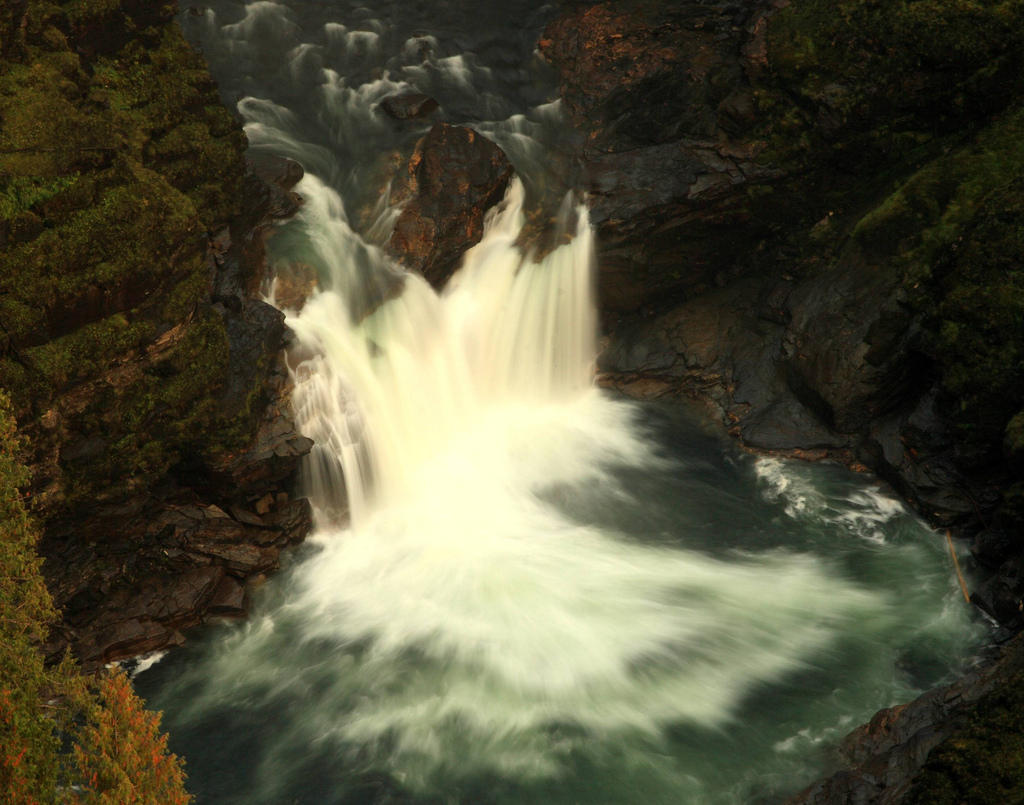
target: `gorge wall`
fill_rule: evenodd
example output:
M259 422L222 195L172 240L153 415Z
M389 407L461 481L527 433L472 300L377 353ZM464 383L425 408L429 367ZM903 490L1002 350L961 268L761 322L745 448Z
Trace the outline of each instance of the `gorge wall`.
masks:
M602 382L637 397L700 399L746 446L811 458L832 457L879 473L932 522L969 541L977 568L971 600L1015 633L1024 625L1024 463L1024 217L1023 2L768 0L752 3L623 1L573 4L545 32L539 47L560 74L565 109L585 137L579 155L599 233L600 295L609 340L599 362ZM800 802L1006 802L1020 798L1021 735L1018 638L989 672L882 714L847 740L835 762L846 769L795 798Z
M1024 195L1024 4L1016 0L670 2L625 0L597 4L569 2L541 37L540 50L560 76L564 109L582 135L578 158L598 227L602 312L607 337L601 381L635 396L702 399L749 447L866 465L888 480L934 523L955 528L988 573L974 591L977 602L1013 631L1024 625ZM45 526L46 573L65 618L50 648L71 644L88 665L179 642L182 629L207 615L244 612L246 584L276 566L280 548L302 538L310 523L307 504L291 499L288 479L310 442L293 432L279 353L286 336L280 314L253 298L262 276L262 229L294 208L295 165L269 160L246 165L242 130L222 106L204 65L173 24L176 5L135 0L13 1L0 8L0 381L9 392L30 447L31 505ZM946 790L953 801L972 783L964 752L993 759L989 780L1020 759L1020 737L999 713L1019 711L1019 644L994 669L924 702L883 716L843 751L850 770L808 792L804 801L888 801ZM396 253L409 246L443 275L453 265L409 213ZM503 161L484 146L491 169L462 227L473 230L508 178ZM444 187L444 173L422 149L405 193ZM469 131L438 126L432 138L469 161L480 148ZM407 207L433 221L422 196ZM990 782L993 803L1013 790Z
M23 459L33 472L27 502L44 527L45 574L64 619L52 636L51 652L70 644L86 666L181 641L180 629L210 615L244 612L246 579L275 567L279 549L303 536L311 519L307 503L289 499L288 478L310 442L294 433L287 413L285 373L278 363L285 332L281 314L253 297L262 278L262 231L272 218L289 214L297 203L285 192L302 174L284 161L246 165L241 126L221 104L205 65L174 24L175 4L125 1L50 3L16 0L0 12L0 385L8 390L29 453Z
M566 110L587 136L581 154L600 237L601 298L611 339L600 361L606 382L641 396L688 395L709 401L738 437L753 448L840 456L879 472L933 522L972 538L976 559L998 573L978 591L978 603L1009 626L1020 627L1021 422L1024 397L1020 193L1024 176L1021 42L1024 11L1020 3L782 1L745 4L622 2L578 6L547 28L540 48L560 73Z

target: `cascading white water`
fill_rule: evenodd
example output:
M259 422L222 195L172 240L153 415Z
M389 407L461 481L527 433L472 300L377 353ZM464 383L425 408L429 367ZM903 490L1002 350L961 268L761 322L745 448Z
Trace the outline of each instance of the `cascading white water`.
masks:
M537 263L514 246L522 223L523 186L517 181L442 294L395 266L380 250L394 219L385 186L397 160L431 124L387 119L379 102L390 93L417 90L437 98L445 120L467 122L503 147L533 196L573 185L571 161L557 156L573 137L532 50L552 8L539 0L507 0L481 17L445 0L374 0L371 7L346 0L212 0L205 15L184 15L245 121L251 147L301 161L303 208L269 244L276 258L316 269L317 288L301 309L286 312L297 339L290 355L298 426L316 441L302 481L316 510L316 532L283 572L255 594L252 620L211 633L139 677L164 715L175 751L184 754L200 803L534 803L744 803L793 791L821 770L819 749L882 706L905 700L956 665L974 641L941 547L907 510L870 482L837 469L743 456L674 413L613 399L594 387L593 239L585 210L567 199L560 225L574 237Z
M377 249L363 243L345 224L338 195L310 177L299 188L308 200L307 223L316 230L310 237L329 272L325 288L288 320L301 345L293 398L299 427L333 456L315 462L307 476L317 503L338 483L338 473L330 470L332 457L344 470L355 524L360 525L369 508L369 492L386 502L400 501L423 483L423 474L434 475L445 455L457 461L450 446L464 439L494 441L540 412L584 394L590 386L596 329L591 274L593 243L585 209L565 209L565 218L576 217L574 238L538 262L525 258L515 243L523 223L523 186L515 180L504 202L489 213L484 240L466 254L464 265L440 297L417 275L408 275L399 294L357 320L349 301L375 278L366 276L368 269L392 278L396 270ZM472 475L492 468L466 468Z
M342 476L348 485L351 528L323 515L316 540L323 549L303 570L289 607L305 614L303 639L371 645L363 660L338 671L375 691L344 715L321 709L315 732L370 746L387 737L407 779L427 780L436 769L456 765L553 774L560 751L548 730L563 723L598 732L636 731L655 741L663 725L683 721L722 724L747 690L803 663L853 618L883 618L887 602L831 577L814 558L773 552L723 563L693 552L649 547L572 521L543 495L556 487L564 495L603 479L609 464L654 467L661 462L635 430L632 407L607 398L591 385L596 328L592 288L593 240L585 209L564 205L562 226L574 220L574 237L537 262L524 258L515 243L522 224L523 187L515 181L503 203L489 216L483 237L440 296L416 275L407 276L400 292L363 317L354 316L347 298L368 284L367 270L392 278L396 268L349 229L337 194L310 176L298 188L307 201L301 219L326 271L325 286L287 319L297 338L294 403L299 428L319 444L307 476L312 500L321 513L337 510ZM422 666L401 685L395 677L409 651Z

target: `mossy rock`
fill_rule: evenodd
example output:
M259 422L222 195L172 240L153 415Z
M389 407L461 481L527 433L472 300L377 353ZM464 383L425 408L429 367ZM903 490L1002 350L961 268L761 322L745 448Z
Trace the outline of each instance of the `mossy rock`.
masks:
M180 462L238 447L251 425L251 412L224 411L217 400L226 382L229 350L224 320L209 304L213 268L206 258L207 234L224 226L237 214L243 178L245 139L238 122L223 108L202 57L187 44L173 18L178 8L171 2L138 3L127 0L75 0L63 3L17 0L0 11L0 362L0 386L9 389L20 420L34 435L36 456L59 455L58 466L38 481L62 490L56 504L115 497L146 486ZM39 419L54 407L64 413L56 432L38 426Z
M1024 674L1018 673L972 707L962 727L930 753L926 765L914 780L905 802L909 805L959 805L964 802L973 805L1005 805L1024 802Z
M779 233L790 233L834 215L842 238L848 217L855 221L922 167L965 144L1024 93L1024 0L795 0L769 17L766 38L766 63L756 69L752 82L759 118L752 135L765 143L758 160L783 174L766 197L752 209ZM895 228L884 237L896 240L915 227L916 208L895 207L886 211L885 222Z
M911 157L925 145L948 133L956 133L1006 106L1024 87L1024 0L796 0L772 18L768 36L770 75L760 99L768 114L776 158L803 164L824 154L843 160L847 169L876 172L879 165Z

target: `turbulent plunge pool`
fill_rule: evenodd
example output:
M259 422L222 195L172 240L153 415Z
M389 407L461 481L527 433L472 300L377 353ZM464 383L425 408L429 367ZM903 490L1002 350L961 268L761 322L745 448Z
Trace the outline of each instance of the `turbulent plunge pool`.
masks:
M186 758L190 789L205 803L740 803L772 800L796 791L828 767L835 742L879 708L908 699L960 669L983 636L960 597L942 541L878 484L841 468L746 455L679 409L626 402L594 388L593 240L585 209L566 197L563 225L575 236L537 263L517 250L525 197L567 181L560 145L566 135L551 80L531 48L553 7L513 0L484 16L463 3L263 2L219 2L182 20L209 59L226 98L244 116L252 148L294 158L305 166L302 211L271 240L273 260L283 274L308 265L318 280L304 307L285 311L297 342L291 354L296 421L317 443L301 481L316 510L317 530L282 573L257 591L250 620L214 628L135 679L150 705L163 711L173 750ZM475 128L507 150L519 177L488 220L485 236L441 295L396 267L379 249L396 214L387 207L386 169L431 123L396 124L379 110L382 97L414 89L439 99L443 118Z

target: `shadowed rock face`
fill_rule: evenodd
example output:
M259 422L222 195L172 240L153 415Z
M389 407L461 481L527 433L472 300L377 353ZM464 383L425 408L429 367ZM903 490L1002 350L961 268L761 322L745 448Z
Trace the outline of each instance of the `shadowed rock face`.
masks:
M851 0L734 3L625 0L571 5L546 31L539 47L561 74L563 104L587 138L580 153L599 230L599 292L609 339L599 362L601 382L642 398L690 397L703 401L747 446L809 458L831 457L879 473L931 521L973 539L972 551L982 568L971 599L1013 632L1024 628L1024 308L1024 210L1020 202L1024 173L1024 3L960 4L928 0L900 5ZM1022 717L1018 637L1014 670L994 672L887 712L856 732L843 751L846 770L801 794L798 803L958 802L1019 800L999 776L1024 762L1018 726Z
M759 159L765 143L747 135L757 116L748 74L756 69L756 41L762 19L772 3L682 3L624 2L582 7L556 20L545 30L539 49L562 75L561 97L572 120L588 135L583 157L592 204L591 219L598 225L601 303L606 312L631 312L705 290L728 274L767 231L753 214L749 189L777 177L779 169Z
M302 540L311 526L311 511L307 500L288 500L286 494L272 503L274 510L261 515L235 505L222 510L182 490L175 499L86 523L77 540L64 543L62 552L50 555L50 562L61 563L49 582L64 604L64 622L52 645L71 643L86 668L182 642L181 630L199 623L209 616L234 617L245 615L248 604L245 583L277 568L281 550Z
M287 415L287 376L279 359L285 335L283 315L255 297L265 272L263 237L272 220L293 214L299 201L289 190L302 175L298 164L262 155L245 162L245 137L237 120L223 106L201 56L186 43L174 20L175 4L126 1L76 4L3 3L0 15L0 382L12 397L33 478L25 495L41 527L44 574L66 619L54 632L53 651L69 644L89 665L178 641L178 630L212 613L237 613L244 604L241 581L274 566L278 548L302 536L304 504L291 501L289 477L310 443L297 435ZM209 512L213 506L231 514L213 530L208 517L182 517L182 511Z
M469 128L437 123L417 144L404 173L399 176L391 198L393 204L406 203L388 245L389 250L407 267L420 273L436 288L441 288L454 271L463 252L478 242L482 236L485 211L502 198L512 174L512 168L504 154L496 145Z

